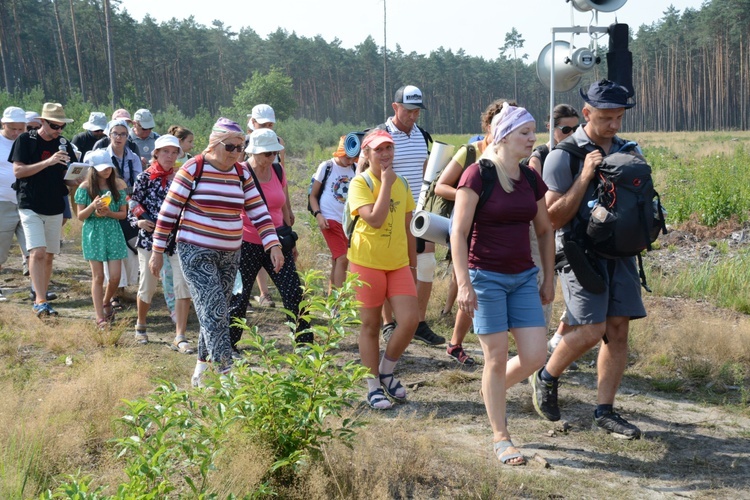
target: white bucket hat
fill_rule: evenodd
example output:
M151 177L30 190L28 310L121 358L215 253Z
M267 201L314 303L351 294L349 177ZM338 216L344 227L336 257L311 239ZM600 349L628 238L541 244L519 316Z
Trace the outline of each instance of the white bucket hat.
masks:
M283 150L284 146L279 143L278 137L273 130L264 128L256 130L250 135L248 145L244 152L251 154L258 154L268 152L277 152Z
M5 109L2 116L1 123L27 123L25 111L21 108L12 106Z

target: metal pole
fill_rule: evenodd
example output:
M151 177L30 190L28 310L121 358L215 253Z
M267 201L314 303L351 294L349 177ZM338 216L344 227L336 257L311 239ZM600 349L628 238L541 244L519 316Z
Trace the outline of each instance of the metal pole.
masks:
M550 150L555 147L554 138L554 122L553 118L555 103L555 47L556 35L554 27L552 30L552 43L550 53L551 60L550 69L550 97L549 120L549 136Z
M388 118L387 83L387 48L386 15L386 0L383 0L384 8L384 34L383 57L384 64L383 81L383 85L384 113L384 117L383 121L385 122Z

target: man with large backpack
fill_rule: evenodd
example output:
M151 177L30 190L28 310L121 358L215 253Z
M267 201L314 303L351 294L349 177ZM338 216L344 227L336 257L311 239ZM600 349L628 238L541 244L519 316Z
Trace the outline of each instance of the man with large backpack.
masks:
M580 247L578 257L569 254L566 243L579 226L588 222L596 199L597 171L605 157L618 152L626 143L617 136L626 110L634 106L626 88L608 80L602 80L591 85L587 92L579 91L585 103L583 113L586 124L566 140L589 152L582 159L559 147L551 151L546 160L543 179L549 188L546 197L551 222L557 230L556 245L558 252L565 248L568 261L574 264L586 260L595 276L576 275L569 264L560 271L560 279L567 309L567 322L573 329L565 335L544 367L530 377L535 410L544 418L554 421L561 419L557 399L558 379L569 365L601 341L597 362L598 374L598 391L594 422L601 429L618 437L629 439L640 438L641 431L614 411L613 403L627 363L628 352L627 345L630 320L645 317L646 313L641 297L639 275L635 256L606 258L598 254L591 256ZM602 282L599 287L591 287L592 282Z
M390 133L394 142L393 170L408 181L415 203L417 203L421 189L429 152L427 145L432 139L429 134L416 124L421 110L425 109L421 90L413 85L401 86L396 92L392 106L395 115L387 119L386 123L378 126ZM427 345L440 345L445 343L445 338L435 334L426 322L426 312L431 292L436 266L434 243L417 239L417 262L416 277L419 313L419 324L413 339L420 341ZM395 325L388 301L383 305L383 326L382 331L384 338L389 339Z

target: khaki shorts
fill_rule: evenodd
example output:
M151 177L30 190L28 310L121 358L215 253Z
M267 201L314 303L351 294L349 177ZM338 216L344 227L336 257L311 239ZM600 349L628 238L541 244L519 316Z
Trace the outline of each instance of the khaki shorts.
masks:
M150 270L148 265L152 252L140 247L138 249L138 256L140 272L138 294L138 299L145 303L150 304L155 293L158 278L153 275ZM170 260L173 276L174 293L176 299L187 299L191 298L189 288L183 274L177 253L169 257L165 252L164 257Z
M18 209L28 251L45 246L47 254L60 254L60 242L62 227L63 214L51 215L41 215L29 209Z
M17 205L10 201L0 201L0 265L6 262L12 245L13 236L15 235L23 254L27 255L23 230L18 212Z

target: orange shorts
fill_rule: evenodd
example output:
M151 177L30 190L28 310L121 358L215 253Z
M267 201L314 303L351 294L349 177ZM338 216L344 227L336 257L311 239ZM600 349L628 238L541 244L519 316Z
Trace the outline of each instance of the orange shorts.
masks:
M356 299L361 302L363 308L370 308L382 306L386 298L390 299L395 296L411 296L416 297L416 287L413 274L408 266L389 271L374 269L350 263L349 271L358 274L363 286L356 288Z
M336 221L328 219L327 221L330 229L323 229L322 233L325 240L334 260L335 260L344 255L346 255L348 247L348 239L344 233L342 225Z

